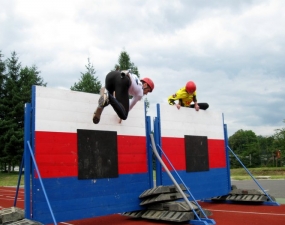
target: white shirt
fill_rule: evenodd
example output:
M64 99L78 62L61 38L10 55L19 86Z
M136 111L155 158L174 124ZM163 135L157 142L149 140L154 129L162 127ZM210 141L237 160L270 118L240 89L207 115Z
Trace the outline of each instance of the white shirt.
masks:
M142 83L138 77L137 75L133 74L130 73L131 82L131 86L129 88L129 95L133 96L133 97L130 101L129 112L137 102L142 99L143 95L143 87Z

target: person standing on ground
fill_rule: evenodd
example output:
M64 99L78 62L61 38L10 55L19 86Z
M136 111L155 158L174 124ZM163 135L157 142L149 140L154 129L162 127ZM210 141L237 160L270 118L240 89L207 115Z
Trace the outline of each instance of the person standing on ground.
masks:
M180 109L180 107L184 107L195 108L196 111L199 111L199 109L205 110L209 107L208 103L199 103L197 102L196 89L196 84L192 81L188 81L185 86L180 89L174 94L168 97L168 102L170 105L174 105L178 108L176 109ZM175 103L176 100L178 100L178 103ZM194 102L194 104L190 104L193 102Z
M100 93L100 97L98 101L98 106L96 110L93 115L93 123L98 124L100 121L101 114L104 108L110 104L121 120L126 120L129 112L134 106L138 101L142 99L143 95L147 95L148 93L153 91L154 87L153 81L149 78L144 78L140 80L137 75L133 74L128 70L123 71L112 71L106 75L105 83L105 87L101 88ZM129 94L133 97L130 101Z

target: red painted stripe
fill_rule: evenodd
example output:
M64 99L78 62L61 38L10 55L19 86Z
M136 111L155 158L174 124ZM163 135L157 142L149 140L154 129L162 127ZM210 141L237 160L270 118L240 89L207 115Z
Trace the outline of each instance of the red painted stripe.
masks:
M184 138L177 138L165 137L163 138L162 139L162 149L176 170L186 170L185 149L185 145ZM226 162L225 145L224 140L208 139L208 144L209 164L209 168L225 168L226 166ZM164 157L164 161L167 166L171 171L172 169L167 160Z
M184 138L162 138L162 149L166 155L169 160L176 170L186 170L185 150L185 147ZM173 170L165 158L164 161L167 166L170 170Z
M77 133L45 132L37 131L35 134L35 156L42 178L69 177L78 176L78 167L77 144ZM146 137L129 136L117 136L118 152L118 168L119 174L147 173Z
M146 137L129 136L125 136L119 135L117 139L118 149L118 158L119 170L119 174L147 173L147 162Z
M226 155L225 144L224 140L220 140L208 139L208 145L209 163L209 167L212 168L224 168L227 166L226 161Z

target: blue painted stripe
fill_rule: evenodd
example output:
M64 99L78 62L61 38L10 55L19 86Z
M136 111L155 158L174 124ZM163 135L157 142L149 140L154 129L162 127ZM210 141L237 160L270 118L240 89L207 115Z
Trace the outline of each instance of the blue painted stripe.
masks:
M90 180L78 180L77 177L54 178L42 179L52 208L57 221L67 221L106 215L116 213L139 210L143 209L140 205L139 195L151 187L149 181L148 173L142 174L120 175L119 178ZM34 179L33 198L33 219L43 223L51 223L52 220L38 179Z
M188 173L185 171L177 171L179 175L182 179L185 184L189 188L195 199L204 199L218 196L225 195L229 193L229 186L228 188L229 183L227 179L227 168L215 168L208 171L200 172L192 172ZM166 172L163 172L162 177L162 185L171 185L172 183ZM176 175L173 171L172 174L176 180L178 180Z

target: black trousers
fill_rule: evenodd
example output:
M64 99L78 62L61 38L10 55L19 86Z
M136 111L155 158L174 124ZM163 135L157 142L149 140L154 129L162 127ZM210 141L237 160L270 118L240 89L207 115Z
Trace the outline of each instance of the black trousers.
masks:
M108 73L105 80L105 88L107 89L109 96L109 101L114 110L117 114L122 120L126 120L128 116L129 108L129 95L128 91L131 83L129 76L124 76L122 77L120 72L118 71L113 71L109 73ZM115 98L113 95L114 91L115 93Z
M208 103L198 103L198 104L200 108L200 109L205 110L209 107ZM194 108L194 104L192 104L188 107L193 108Z

